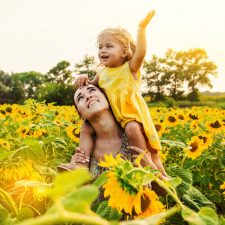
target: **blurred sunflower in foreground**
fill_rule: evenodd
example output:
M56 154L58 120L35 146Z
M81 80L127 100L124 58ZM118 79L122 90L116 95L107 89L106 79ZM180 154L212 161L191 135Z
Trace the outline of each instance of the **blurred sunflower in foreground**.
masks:
M115 159L112 155L105 155L104 161L102 161L98 164L102 167L108 168L109 170L107 173L107 182L103 185L104 191L104 197L108 198L108 205L116 209L120 212L123 212L131 217L139 218L148 216L159 213L165 210L163 204L159 201L159 197L157 195L154 191L149 189L146 185L152 181L154 177L153 173L149 167L142 168L140 165L140 155L136 162L140 166L135 168L130 161L124 160L118 154Z

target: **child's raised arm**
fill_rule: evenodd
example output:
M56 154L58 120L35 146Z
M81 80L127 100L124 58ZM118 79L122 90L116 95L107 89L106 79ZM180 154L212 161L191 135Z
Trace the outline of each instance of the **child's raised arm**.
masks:
M146 38L145 29L152 19L155 14L155 10L151 10L147 15L139 24L137 33L137 37L136 50L134 54L132 59L129 62L130 69L132 73L136 73L140 68L143 62L146 52Z

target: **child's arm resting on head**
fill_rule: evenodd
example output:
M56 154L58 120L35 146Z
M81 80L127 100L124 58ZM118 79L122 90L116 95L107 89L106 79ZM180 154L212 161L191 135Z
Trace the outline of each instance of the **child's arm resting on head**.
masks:
M97 73L95 76L89 83L90 84L97 86L98 86L99 77Z
M143 62L146 52L146 38L145 29L152 19L155 14L155 10L151 10L147 15L139 24L137 33L137 37L136 50L132 58L129 62L129 66L132 73L135 79L135 74L140 68Z
M88 78L88 75L86 74L81 74L83 75L78 75L75 80L75 83L74 83L77 88L81 87L85 85L91 84L96 85L98 85L98 75L96 74L94 78L90 81Z

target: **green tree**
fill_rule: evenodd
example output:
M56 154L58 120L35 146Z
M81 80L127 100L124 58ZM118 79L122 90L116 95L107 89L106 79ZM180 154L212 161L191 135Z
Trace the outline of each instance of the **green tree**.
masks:
M26 99L31 98L36 98L36 92L40 85L42 84L43 76L41 73L33 71L28 72L18 73L14 74L14 79L20 81L23 87L23 89L25 92L25 97Z
M186 82L187 80L188 87L191 92L189 95L190 96L190 100L195 101L193 100L198 100L198 90L199 86L207 86L212 87L212 85L209 76L214 76L214 78L217 74L217 67L214 62L210 61L208 58L206 51L203 49L190 49L189 51L179 52L178 57L178 59L182 61L182 69L185 80Z
M155 55L153 55L152 59L147 62L148 61L145 61L143 67L145 71L145 73L143 76L143 80L145 81L146 85L146 89L145 94L149 95L156 101L163 100L165 95L166 87L166 86L168 83L168 81L165 76L164 69L162 66L161 59Z
M45 81L48 82L56 83L67 84L71 84L72 80L72 71L68 68L70 65L70 63L66 61L60 61L56 66L49 70L49 71L45 76Z
M25 93L23 89L22 84L20 80L15 79L15 75L13 74L10 75L1 70L0 71L0 102L1 104L8 103L10 104L15 103L23 103L25 98Z
M37 96L39 101L44 101L47 103L55 102L58 105L72 105L73 103L73 96L75 91L75 87L72 85L66 85L62 83L57 84L48 82L49 83L44 83L38 90Z
M173 49L169 49L166 53L164 58L160 61L163 63L163 67L164 79L168 80L167 81L167 89L168 95L176 100L178 100L180 96L184 93L183 87L184 81L184 76L182 68L183 68L183 64L181 60L179 58L179 52L174 51Z
M94 77L96 73L95 66L96 68L96 62L94 57L93 56L89 56L86 54L82 60L78 63L75 64L75 73L80 74L87 74L90 80L92 80Z

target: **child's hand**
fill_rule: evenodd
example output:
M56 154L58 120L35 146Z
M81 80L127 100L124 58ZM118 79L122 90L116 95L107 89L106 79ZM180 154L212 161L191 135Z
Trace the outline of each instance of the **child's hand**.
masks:
M141 165L143 166L147 166L152 164L153 163L151 157L150 153L149 152L145 152L145 150L143 150L135 146L129 146L130 151L131 149L132 157L132 162L135 166L135 161L139 155L144 153L144 155L142 159L141 160Z
M154 16L155 14L155 10L151 10L153 11L150 11L147 15L139 24L139 29L145 29L146 27L150 22Z
M81 74L83 75L78 75L75 80L75 83L74 83L77 88L79 88L85 85L88 85L89 80L88 79L88 75L86 74Z

